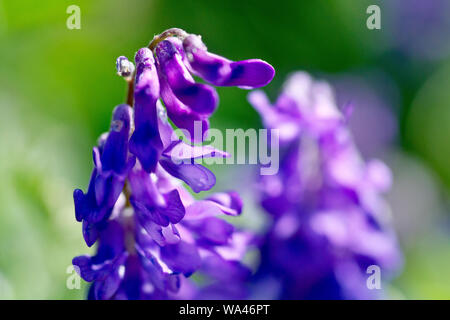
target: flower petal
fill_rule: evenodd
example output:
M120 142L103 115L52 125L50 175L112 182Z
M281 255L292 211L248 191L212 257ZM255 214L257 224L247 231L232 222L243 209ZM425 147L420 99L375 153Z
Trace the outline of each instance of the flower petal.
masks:
M275 74L274 68L266 62L259 59L253 59L235 62L229 60L216 54L209 53L199 37L195 35L190 35L183 41L183 45L186 52L189 63L196 75L217 86L238 86L250 89L265 86L272 80Z
M214 217L223 214L234 216L241 214L242 210L242 201L237 192L231 191L224 193L219 193L213 194L208 198L204 200L195 201L186 208L186 213L185 218L190 220L191 219L202 219L210 217Z
M154 171L163 146L159 135L158 128L157 107L156 105L159 98L160 89L157 71L154 61L152 52L147 48L142 48L137 53L135 58L137 67L135 90L134 92L135 110L134 118L135 120L135 130L130 141L130 152L135 155L140 161L145 171L149 172Z
M214 88L204 84L196 83L190 74L182 58L174 44L168 40L164 40L156 47L156 54L160 68L161 73L167 81L173 93L181 102L189 107L196 112L209 115L213 113L217 106L218 102L218 96Z
M166 80L160 78L161 90L161 96L167 111L168 116L178 128L185 129L189 133L191 141L198 142L203 142L203 134L209 129L209 122L205 115L202 115L194 111L189 107L182 103L173 93Z
M73 257L72 263L75 267L75 269L82 279L88 282L90 282L94 281L96 276L96 272L92 269L92 266L91 257L87 255L81 255L83 256L78 256L74 258Z
M216 179L214 175L210 170L203 166L195 163L193 164L184 164L186 163L176 164L169 159L170 158L162 157L160 161L161 166L170 174L175 177L182 180L191 187L193 191L197 193L201 191L205 191L211 189L215 185Z
M249 93L248 98L249 103L254 107L261 117L265 127L269 129L279 129L279 137L282 143L288 143L295 139L297 139L300 131L301 126L299 122L300 118L286 112L275 106L272 106L266 95L263 91L257 90Z
M111 170L117 174L124 174L127 166L128 142L130 129L131 109L128 105L123 104L116 107L113 112L113 118L111 124L110 130L101 155L102 171L107 171Z
M88 222L87 220L83 220L82 226L83 236L88 247L91 247L96 241L98 237L98 231L96 226L95 223Z
M147 251L140 251L138 255L143 268L146 272L150 280L154 286L160 290L165 290L165 274L161 266L156 258L152 254Z
M230 191L226 192L218 193L211 194L207 199L215 202L221 205L221 209L225 214L232 215L237 215L241 214L242 210L243 204L242 200L239 195L236 191Z
M219 218L213 217L209 217L204 219L188 220L184 221L184 225L188 227L190 230L195 232L198 236L200 241L206 241L207 243L211 243L215 245L223 245L227 244L230 238L234 231L234 227L229 223Z
M180 198L178 191L174 189L165 194L161 194L152 180L150 176L141 170L133 170L130 174L129 179L133 194L130 200L140 219L149 219L158 224L163 226L167 226L171 223L177 223L185 216L185 210Z
M116 259L110 266L107 276L103 279L98 281L95 287L94 293L97 300L107 300L113 297L113 296L119 288L124 277L125 273L125 265L127 254L124 252L121 256Z
M201 258L197 249L195 245L188 243L184 241L181 241L176 244L168 245L160 248L161 258L167 265L172 271L177 272L183 273L187 277L189 276L199 268L201 264Z
M79 189L75 189L73 194L75 209L75 216L77 221L80 222L82 221L88 211L87 205L87 201L86 197L87 197L83 192L83 191Z
M136 128L130 140L130 152L136 156L139 160L144 170L148 172L152 172L155 170L157 163L159 157L162 149L162 144L158 130L149 123L146 123Z
M202 271L206 273L219 281L225 281L223 282L232 281L242 281L248 277L252 273L249 269L238 261L226 260L221 257L217 255L211 255L204 258L202 267Z
M102 173L96 177L95 182L95 194L96 198L97 206L96 210L91 213L86 219L91 222L99 222L108 219L123 189L125 182L125 177L119 176L112 174L108 174Z
M167 244L173 244L177 243L180 239L180 235L178 231L175 226L176 225L171 224L166 227L159 225L148 219L139 219L139 221L142 226L150 236L159 246L163 246Z

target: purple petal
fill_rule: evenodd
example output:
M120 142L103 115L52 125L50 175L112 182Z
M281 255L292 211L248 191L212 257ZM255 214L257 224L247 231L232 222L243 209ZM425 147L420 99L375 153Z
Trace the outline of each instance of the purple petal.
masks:
M131 202L131 203L135 209L137 214L141 217L139 217L140 220L149 219L157 224L161 225L166 226L169 224L169 219L164 215L156 214L152 208L143 204L143 203L139 202L133 198L132 197Z
M300 132L301 126L299 122L300 118L289 113L285 113L280 109L271 105L271 104L264 92L259 90L251 92L248 96L248 101L256 110L261 116L264 126L269 129L279 129L279 137L282 143L287 143L297 138Z
M152 127L150 123L147 123L137 128L133 134L130 140L130 152L136 156L139 160L144 170L148 172L152 172L155 170L157 163L159 157L162 149L162 143L157 128Z
M225 281L223 282L234 281L242 281L246 279L251 274L250 270L239 262L235 261L226 260L217 255L212 255L205 258L203 262L202 271L219 281Z
M180 275L176 274L167 274L166 277L166 282L167 290L168 290L175 293L179 291L181 284L181 282Z
M113 117L110 130L101 155L102 171L107 171L111 170L117 174L124 174L127 166L128 142L130 129L131 109L127 104L123 104L116 107L113 112Z
M366 175L367 179L379 192L384 192L388 191L392 184L392 174L388 166L383 162L377 159L372 159L367 164L366 171Z
M148 219L139 219L142 226L150 236L159 246L163 246L167 244L173 244L177 243L180 239L180 235L174 224L166 227L160 225L155 223Z
M204 241L209 242L215 245L223 245L227 244L234 230L234 226L224 220L214 217L208 217L210 218L192 220L184 221L185 226L187 226L190 230L195 232L199 238L200 241Z
M186 214L185 218L188 219L200 219L204 218L217 216L223 214L223 212L220 208L220 207L216 202L205 200L198 200L200 201L196 201L190 205L186 208Z
M230 155L223 151L216 149L210 145L200 146L191 145L184 142L180 140L178 143L172 143L172 145L163 152L163 155L171 159L175 162L186 162L186 160L191 160L201 158L229 157Z
M217 193L212 195L208 198L204 200L196 201L190 205L186 209L186 219L200 219L217 216L223 214L234 216L241 214L242 210L242 201L237 193L232 191L225 193Z
M180 241L179 243L171 245L167 245L160 248L161 258L167 265L172 271L183 273L187 277L189 276L199 268L201 264L201 258L199 254L195 245L188 243L184 241Z
M144 169L148 172L154 171L160 154L162 149L162 144L158 130L157 107L156 105L159 98L160 89L157 71L155 66L152 52L147 48L142 48L137 53L135 58L137 67L136 79L134 96L135 104L135 112L134 116L135 122L135 130L130 141L130 152L135 155L140 161Z
M99 222L107 219L110 215L114 206L116 203L123 189L125 182L125 177L119 176L112 174L102 173L96 177L95 182L95 193L97 208L91 215L85 217L87 221L94 222Z
M75 212L76 220L80 223L89 210L88 211L87 204L87 197L83 192L83 191L79 189L75 189L73 195L75 208Z
M93 157L95 168L92 173L87 195L80 190L74 190L74 196L76 217L78 221L85 219L92 223L99 222L108 218L123 188L127 172L134 162L134 158L128 158L128 143L130 127L130 118L131 110L129 106L124 104L116 107L113 114L113 119L111 123L111 129L102 148L103 152L100 155L100 148L93 148ZM92 228L86 223L83 228L86 232L87 239L93 240L89 235Z
M91 247L96 241L98 237L98 231L96 225L85 220L83 220L82 226L83 236L88 247Z
M133 197L138 201L149 205L150 206L165 206L166 204L165 200L148 173L136 166L133 170L131 170L128 177L132 192Z
M177 190L174 190L169 193L164 195L166 206L156 206L149 203L145 204L139 201L134 198L131 199L132 204L141 216L140 219L150 219L157 224L167 227L170 223L178 223L183 218L185 214L185 210L180 198Z
M221 209L225 214L232 215L237 215L241 214L242 210L243 204L242 200L237 192L233 191L229 191L227 192L219 193L215 193L209 196L207 199L215 202L221 205Z
M124 276L125 270L125 263L127 256L124 252L114 263L113 262L110 266L106 277L98 281L95 287L94 293L97 300L107 300L111 298L116 292L118 290Z
M97 225L100 232L100 237L98 251L95 259L105 260L109 260L119 256L125 249L124 238L124 229L120 222L116 220L111 220Z
M188 131L191 139L194 142L203 142L203 134L209 129L209 122L206 116L200 114L194 111L180 101L173 93L166 80L160 78L161 90L161 96L167 111L168 116L178 128L184 129ZM196 131L197 128L198 134Z
M176 164L169 159L164 157L160 161L161 166L170 174L175 177L182 180L191 187L193 191L197 193L201 191L205 191L211 189L215 184L216 180L214 174L210 170L203 166L195 163L191 164L182 163L180 164Z
M157 207L156 210L161 215L165 215L169 219L170 223L175 224L181 221L185 214L185 209L181 201L178 191L175 189L170 192L164 195L167 205L166 207Z
M189 35L183 42L184 47L190 64L195 74L207 81L217 86L238 86L250 89L265 86L272 80L275 74L274 68L266 62L258 59L253 59L235 62L229 60L216 54L209 53L206 47L201 41L199 37L194 35Z
M86 281L92 281L98 279L103 279L111 273L111 268L115 268L118 259L124 250L123 231L119 222L111 221L105 225L101 225L91 224L83 220L83 233L85 236L88 246L90 246L94 243L98 236L100 236L98 251L96 255L92 257L86 256L80 256L73 259L73 264L79 268L80 274Z
M131 200L131 202L140 216L139 219L149 219L158 224L163 226L167 226L171 223L177 223L185 216L185 210L180 198L178 191L175 189L163 195L158 190L148 174L141 170L135 170L130 173L130 183L133 193Z
M96 276L96 272L92 269L92 264L91 257L86 255L81 255L83 256L78 256L74 258L73 257L72 264L76 267L75 269L79 274L84 281L90 282L94 281Z
M166 276L162 268L155 257L149 252L144 250L139 250L139 254L140 262L143 268L146 272L151 282L154 286L160 290L165 290Z
M156 49L156 54L160 68L161 73L168 83L175 96L184 104L188 106L194 111L203 114L209 115L213 113L217 106L218 102L218 97L214 88L204 84L195 83L195 81L192 77L183 61L182 57L173 43L167 40L160 42Z
M98 170L94 169L91 174L88 190L87 194L84 194L82 190L78 189L75 189L73 195L74 199L75 211L77 221L81 222L82 219L89 219L89 217L93 216L98 209L95 192L95 180L97 175L97 171Z
M175 142L179 140L179 139L174 133L174 131L172 127L167 118L167 114L166 110L160 101L159 100L157 104L158 120L158 128L163 145L163 149L165 150Z

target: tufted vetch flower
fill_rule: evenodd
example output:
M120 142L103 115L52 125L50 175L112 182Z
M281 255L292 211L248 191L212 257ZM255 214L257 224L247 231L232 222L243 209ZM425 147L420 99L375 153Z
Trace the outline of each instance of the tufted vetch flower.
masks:
M219 217L223 215L236 216L242 213L242 202L238 194L232 191L213 194L203 200L196 200L188 191L182 181L195 193L209 190L216 184L216 178L211 170L198 163L198 158L227 157L227 153L209 146L193 145L192 141L202 143L204 137L197 137L194 133L197 121L206 130L209 118L217 108L218 96L213 86L195 81L193 75L197 75L214 85L238 86L248 88L267 84L274 77L274 69L266 62L259 60L235 62L209 54L203 44L197 49L198 41L190 41L190 35L180 29L169 29L154 38L148 47L139 49L135 56L135 65L123 55L116 60L117 73L125 79L128 85L127 103L114 108L110 131L102 135L93 151L94 166L87 192L77 189L73 192L76 221L82 222L83 235L88 247L98 243L96 255L91 256L83 255L73 258L73 264L83 279L91 283L88 299L168 299L199 298L206 292L216 292L216 287L226 288L220 294L230 297L240 291L235 280L248 277L249 271L240 261L250 237ZM184 141L175 135L170 120L174 125L191 133L191 141ZM198 286L189 277L198 271L208 277L208 285ZM206 57L214 57L222 66L214 72L214 67ZM212 72L204 75L205 68ZM220 74L220 80L213 73Z

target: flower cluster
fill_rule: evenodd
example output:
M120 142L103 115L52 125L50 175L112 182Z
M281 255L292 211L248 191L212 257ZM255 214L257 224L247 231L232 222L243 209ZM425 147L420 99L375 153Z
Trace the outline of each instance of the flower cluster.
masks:
M383 280L401 265L401 257L393 230L389 227L389 208L381 195L390 188L391 176L389 168L379 160L364 161L355 146L347 125L349 107L343 113L337 108L332 89L326 82L314 81L307 73L297 72L290 77L273 106L262 91L254 91L249 96L249 101L260 114L266 128L279 129L281 159L279 173L272 176L262 176L259 181L262 207L271 215L273 223L261 245L262 260L256 277L259 289L264 286L269 298L290 299L362 299L379 297L380 291L367 284L371 269L367 268L373 264L380 268Z
M208 127L208 119L217 107L218 97L213 86L195 82L192 73L214 85L253 88L263 86L272 80L275 70L267 63L257 59L234 62L209 52L198 36L190 35L179 29L169 29L153 39L148 48L141 48L135 55L136 68L126 57L119 57L116 64L118 73L128 81L130 91L127 103L114 108L110 131L102 135L93 151L94 167L87 192L78 189L74 191L76 221L82 222L83 236L88 246L98 243L97 255L74 257L73 263L83 279L92 283L89 294L91 299L156 299L184 297L200 297L202 292L213 292L217 286L228 288L232 294L234 288L226 281L248 275L248 269L239 263L248 237L224 220L216 217L223 214L234 216L241 214L242 202L235 192L218 193L197 202L180 182L184 181L195 193L211 189L216 183L214 174L207 168L195 162L196 159L208 157L227 157L226 153L208 146L195 146L176 137L168 118L178 127L192 133L198 121L204 129ZM196 286L187 277L200 270L208 279L202 289ZM204 138L191 134L195 142L201 142Z

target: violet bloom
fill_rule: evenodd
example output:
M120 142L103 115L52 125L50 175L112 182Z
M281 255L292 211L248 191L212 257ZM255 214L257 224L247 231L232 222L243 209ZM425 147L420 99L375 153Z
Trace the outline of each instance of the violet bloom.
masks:
M130 152L138 158L143 168L148 172L154 171L157 161L160 156L162 148L162 143L159 135L157 123L157 115L156 104L159 98L159 93L160 89L158 79L156 68L152 52L147 48L143 48L138 51L135 57L136 67L137 68L134 92L134 121L135 129L130 141Z
M107 137L103 136L100 147L93 148L93 159L95 167L92 173L87 193L85 195L81 189L76 189L73 194L75 205L75 212L77 221L83 221L83 235L89 247L96 241L98 235L96 225L107 219L111 213L114 206L124 186L129 169L135 164L135 158L128 155L128 142L130 129L131 111L129 105L119 105L114 109L110 132Z
M207 290L214 292L214 286L223 281L226 274L235 278L249 275L248 269L239 263L239 258L245 252L247 237L240 233L236 233L234 226L217 216L223 215L238 216L242 211L242 202L236 192L214 194L205 200L196 201L181 184L183 180L196 192L211 188L215 183L215 177L209 169L195 163L194 159L209 157L226 157L226 153L208 146L193 146L180 140L172 141L173 131L159 106L156 122L159 129L162 149L160 158L153 173L149 174L133 156L114 158L114 164L107 156L112 143L116 153L122 155L123 142L128 140L130 107L122 105L115 109L111 132L100 140L100 145L94 149L96 167L86 196L81 190L74 191L77 219L83 220L83 233L89 247L98 240L99 245L96 256L75 256L73 263L84 280L92 283L89 293L89 299L170 299L198 297ZM101 189L97 188L97 180L102 188L113 191L115 202L100 221L90 222L90 215L103 210L102 204L107 203L109 208L110 202L97 202L95 196ZM188 277L198 270L210 277L211 284L201 291ZM224 298L236 293L236 287L227 282L226 291L219 290ZM105 187L104 180L117 172L124 174L119 178L106 181L113 185ZM116 139L116 133L126 135L127 139ZM115 172L107 174L106 168L117 168ZM129 185L123 186L126 178ZM100 199L111 199L112 195ZM91 208L93 213L84 209Z
M220 294L224 297L233 297L238 293L235 284L239 278L248 277L250 271L238 261L245 251L245 244L248 238L244 233L236 233L233 226L218 216L223 215L237 216L242 212L242 202L235 192L213 194L207 199L196 201L178 181L167 173L162 167L158 166L151 180L132 182L134 173L130 173L131 190L137 197L142 196L135 188L154 191L147 194L145 199L153 202L154 208L142 209L139 205L127 206L123 198L117 202L110 219L103 226L99 227L99 246L96 256L78 256L72 260L84 281L92 282L89 294L89 299L158 299L199 298L206 292ZM208 276L211 284L200 290L188 277L197 271ZM229 282L219 290L215 286L233 278L234 282ZM146 174L141 168L134 168L138 174ZM168 222L161 220L161 216L166 217Z
M235 192L219 193L197 202L182 185L181 180L196 193L211 189L215 184L216 178L210 170L196 162L197 158L226 157L226 153L208 146L195 146L178 139L167 119L167 115L176 126L193 131L197 120L207 127L208 118L217 107L218 96L212 86L196 83L190 73L204 65L214 69L208 62L190 65L182 42L190 36L180 29L170 29L156 37L149 46L138 51L135 58L137 68L123 56L118 58L116 64L118 73L127 81L129 90L126 104L119 106L114 110L110 133L101 136L98 147L94 148L94 168L86 195L79 189L74 191L76 219L83 222L83 234L87 245L92 246L98 239L98 250L94 256L78 256L73 259L73 263L83 279L91 283L89 299L155 299L197 297L206 292L217 293L224 297L235 297L243 291L235 282L249 275L248 269L238 261L245 251L249 237L218 216L223 215L235 216L241 214L242 202ZM265 84L272 79L274 72L271 66L260 60L235 63L215 55L216 60L230 65L228 80L216 84L254 87ZM188 278L197 270L209 278L208 284L200 287ZM196 52L195 46L190 45L188 52ZM203 44L199 50L209 56ZM201 143L203 137L196 137ZM214 82L209 76L206 80Z
M177 225L164 228L153 224L145 226L159 247L159 257L169 269L182 274L180 289L177 293L170 293L170 297L174 299L241 299L247 296L245 281L250 277L250 271L241 261L252 239L248 233L238 230L231 224L220 217L225 215L234 216L240 215L242 210L242 202L238 194L232 191L213 194L202 200L196 200L168 174L162 170L158 174L158 186L162 190L176 186L186 211L184 218ZM197 283L188 277L195 272L202 277L202 284Z
M160 97L167 111L168 116L177 127L187 130L192 140L196 142L203 142L203 136L196 132L194 124L198 123L202 133L207 131L209 124L208 119L215 110L218 104L218 96L214 88L209 85L195 82L192 73L217 86L239 86L245 88L253 88L263 86L271 81L275 72L272 66L261 60L255 59L233 62L225 58L209 53L198 36L190 35L179 29L169 29L152 41L148 48L143 48L138 51L135 58L136 66L136 76L134 97L136 129L130 142L130 150L140 161L147 172L153 172L162 150L156 120L157 102ZM116 67L121 68L120 74L129 74L129 64L123 57L119 57Z
M215 110L218 104L218 95L212 86L196 82L191 74L196 75L215 86L237 86L249 89L263 86L269 83L276 73L271 65L259 59L255 59L233 62L223 57L208 52L200 37L195 35L190 35L179 29L169 29L168 31L155 38L150 45L154 49L161 91L161 98L166 108L169 117L177 127L188 130L193 141L202 141L202 137L195 133L194 122L197 121L201 124L202 132L205 132L208 127L208 119Z
M260 177L261 206L273 217L273 223L261 246L262 260L255 281L255 287L268 293L268 298L291 299L364 299L381 297L382 290L370 290L367 286L367 280L370 275L366 273L369 266L374 265L381 267L381 279L386 281L401 264L401 257L394 233L389 224L389 208L381 195L390 188L391 176L389 168L379 160L364 161L355 146L347 125L346 118L336 106L332 89L326 83L315 81L306 73L298 72L290 77L275 104L270 103L264 93L257 91L249 94L249 101L261 115L263 122L267 128L280 129L280 169L277 175Z

